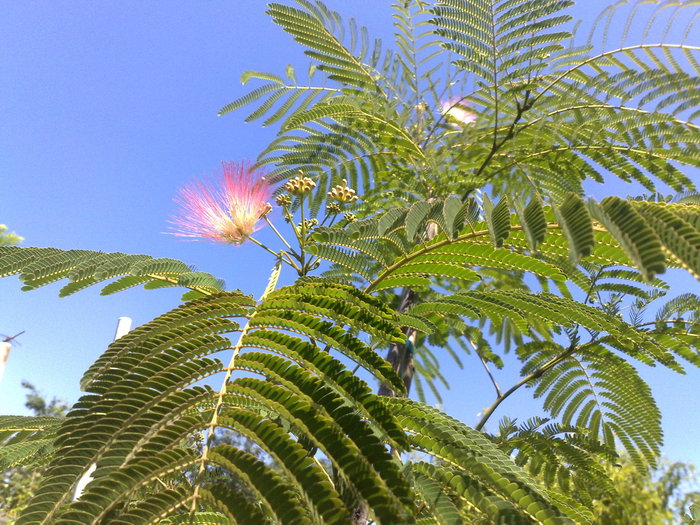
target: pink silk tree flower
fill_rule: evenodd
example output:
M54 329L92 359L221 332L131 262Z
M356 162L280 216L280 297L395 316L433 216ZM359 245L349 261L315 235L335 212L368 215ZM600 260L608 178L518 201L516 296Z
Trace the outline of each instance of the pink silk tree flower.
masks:
M0 381L2 381L7 361L10 353L11 346L10 342L0 341Z
M222 162L223 174L221 180L212 180L196 181L182 188L175 200L181 209L171 222L176 231L172 234L185 237L200 238L237 245L241 244L254 232L260 228L259 221L272 209L268 201L272 195L272 188L261 172L253 170L247 163Z
M471 124L477 120L477 114L468 108L468 104L459 98L451 98L441 103L442 113L448 121L455 123L460 123L463 125Z

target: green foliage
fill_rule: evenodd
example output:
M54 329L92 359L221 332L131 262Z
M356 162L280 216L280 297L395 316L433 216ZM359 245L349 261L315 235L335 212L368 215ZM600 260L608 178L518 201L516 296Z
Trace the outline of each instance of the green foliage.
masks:
M323 72L332 83L299 87L285 84L281 78L267 74L245 75L244 81L257 77L267 82L225 108L231 110L252 103L258 112L279 111L286 117L279 136L262 154L259 162L273 165L276 180L293 176L298 168L313 170L320 180L317 190L322 196L334 182L346 178L353 186L365 189L372 208L406 199L420 202L436 195L463 194L490 182L495 194L551 194L559 204L572 192L581 195L583 179L602 180L600 168L626 181L637 181L653 192L659 180L679 192L695 189L691 180L677 165L699 166L700 158L693 119L698 115L696 48L685 44L633 44L593 53L590 45L571 45L573 24L565 11L571 2L555 0L522 3L444 0L432 7L422 1L395 4L396 49L379 49L356 24L343 25L338 15L319 4L300 0L295 7L270 6L274 20L297 40L313 60L311 70ZM479 116L472 129L456 130L447 125L440 106L453 92ZM323 94L316 104L283 98L289 94ZM628 28L640 16L634 8L626 21Z
M393 210L377 217L353 223L343 228L318 228L314 235L313 253L364 277L370 282L369 290L431 283L427 276L459 278L473 281L480 279L478 268L502 268L517 269L555 280L563 280L570 266L560 259L567 254L574 262L583 257L598 264L636 266L649 281L669 267L682 266L695 275L700 275L700 264L695 255L700 247L700 207L694 204L671 204L646 202L609 197L599 204L591 199L586 205L573 194L561 206L543 207L534 198L527 206L527 215L521 205L510 215L505 199L488 211L484 222L464 222L472 205L469 201L453 212L448 211L455 202L449 198L443 202L417 203L407 210ZM416 234L429 224L435 224L440 234L418 245L412 244ZM499 226L493 225L493 212L499 215ZM559 270L551 265L558 261ZM449 214L449 224L443 219Z
M24 239L13 232L8 232L7 226L3 224L0 224L0 246L7 246L17 244L23 241Z
M556 498L539 487L501 451L481 433L435 409L406 399L388 398L385 402L397 414L399 420L410 436L412 448L438 458L439 464L423 461L413 463L412 468L430 478L437 480L457 498L462 498L476 507L479 514L486 516L492 521L511 520L515 523L530 523L534 521L545 524L562 523L562 507L557 506ZM587 521L586 512L581 508L569 508L565 511L567 516L577 521L582 520Z
M596 500L592 508L598 523L613 523L623 525L662 525L678 523L678 518L694 501L696 506L700 495L696 492L690 493L685 497L679 498L679 492L697 480L693 467L682 463L662 463L655 470L643 471L638 470L629 458L623 456L617 465L606 467L614 485L616 494L614 498L595 493Z
M113 278L101 291L104 295L142 284L146 288L185 287L184 303L114 342L83 375L83 395L64 420L8 418L0 420L1 460L8 466L50 455L51 460L35 495L16 523L222 523L530 523L550 524L614 522L635 498L608 503L629 492L610 466L620 445L639 473L656 462L661 442L660 412L633 362L683 371L682 364L699 365L700 307L697 296L687 293L663 303L652 322L648 316L669 287L656 276L676 267L700 276L700 209L693 182L682 168L700 166L696 119L698 113L697 48L685 44L645 43L624 43L641 10L638 4L628 12L621 48L578 46L567 0L449 0L397 2L394 6L395 47L385 48L353 20L346 24L320 1L296 0L289 5L269 4L268 15L301 46L312 62L304 83L290 65L284 76L248 70L240 79L250 90L221 109L220 115L248 107L247 120L278 127L278 135L258 158L277 183L304 171L317 185L303 200L290 197L285 212L300 246L280 252L268 286L258 301L177 260L76 250L0 246L0 276L19 274L25 291L67 278L61 297ZM373 394L370 381L398 396L407 396L413 378L421 400L429 389L439 400L445 354L461 367L468 354L477 356L498 395L474 429L419 401ZM554 421L505 422L494 437L481 430L499 405L522 386L530 386ZM585 198L583 182L634 181L656 195L650 198ZM522 364L522 379L503 392L490 372L511 347ZM361 196L361 202L332 208L320 219L327 192L342 180ZM276 288L283 262L293 265L301 277L294 285ZM95 465L95 475L77 500L72 497L76 486ZM658 197L659 184L684 195L677 200ZM332 267L320 278L306 275L324 260ZM654 512L665 514L670 502L647 499ZM670 470L664 494L673 494L678 472ZM606 27L623 14L611 8L603 16ZM384 347L396 358L386 361L376 353ZM651 15L650 28L665 9L663 4ZM220 439L228 432L244 441Z
M0 416L0 518L16 518L28 503L40 484L44 470L53 454L55 436L62 419L70 407L55 398L48 402L29 382L23 382L22 386L28 390L25 406L34 413L34 416Z
M24 283L23 290L31 290L67 278L70 282L60 290L59 296L64 297L103 281L117 277L120 278L103 287L101 294L107 295L143 284L146 289L174 286L189 288L192 293L188 293L187 298L215 293L223 288L223 282L206 273L196 271L182 262L166 258L156 259L146 255L128 255L121 253L105 253L86 250L62 250L51 248L0 247L0 257L2 261L0 276L4 277L17 274Z
M648 387L630 364L602 346L593 343L577 347L575 354L548 369L532 382L535 397L544 396L544 407L553 417L560 417L563 425L586 429L588 436L603 443L610 449L614 450L618 439L633 458L641 465L645 462L653 463L658 455L662 439L661 416ZM545 344L532 343L519 348L520 357L525 361L523 376L539 369L543 364L566 353L567 349L550 342ZM643 433L638 432L640 428L646 429Z
M395 459L385 450L379 435L397 447L405 447L405 437L387 411L363 382L351 375L340 362L308 341L317 341L354 358L374 374L400 389L402 385L391 369L363 342L324 317L359 327L380 341L401 340L402 335L391 321L393 314L380 302L348 286L305 284L273 291L259 304L238 293L222 293L193 300L118 339L86 374L83 382L86 392L58 431L56 457L46 473L45 481L19 523L46 518L58 523L80 515L82 520L135 519L144 524L154 519L146 500L134 509L128 503L140 489L179 469L194 468L200 477L210 464L225 469L235 465L235 473L246 478L256 492L264 490L272 476L282 476L280 483L303 490L299 497L291 488L285 492L299 499L295 511L306 520L312 511L332 522L344 513L339 494L302 444L288 434L289 430L324 453L349 488L371 504L376 514L387 521L408 519L409 492ZM212 448L206 444L198 454L181 446L184 438L191 432L210 431L218 427L233 429L251 440L272 456L282 473L270 472L270 467L249 456L239 456L227 446ZM193 485L195 507L205 501L228 501L232 488L215 484ZM76 480L95 462L100 475L73 504L60 495L72 491ZM240 332L228 367L211 354L231 348L231 342L220 334ZM192 384L216 373L226 374L220 392ZM189 504L193 497L180 487L167 494L171 505ZM253 371L268 380L243 377L228 382L234 370ZM306 337L306 341L283 333L280 329ZM278 512L277 505L264 508L262 513ZM248 351L260 347L278 355ZM242 325L230 319L236 317L246 322Z
M567 427L537 418L519 426L509 420L503 421L496 442L505 452L514 453L516 462L526 468L534 478L543 481L547 487L553 487L571 494L590 509L593 523L611 523L624 525L661 524L677 523L678 519L691 504L698 501L699 493L692 491L697 479L693 466L678 462L674 463L662 462L654 468L645 467L640 469L628 455L610 455L610 450L600 446L579 427Z
M589 508L595 498L615 498L617 494L605 466L615 462L618 456L609 448L601 445L597 439L592 439L583 427L554 423L542 418L534 418L518 426L515 421L505 418L500 425L499 434L493 438L496 444L505 452L513 456L516 463L524 467L534 478L542 480L547 488L553 488L562 493L574 493L583 504ZM596 495L591 494L591 487L596 487Z

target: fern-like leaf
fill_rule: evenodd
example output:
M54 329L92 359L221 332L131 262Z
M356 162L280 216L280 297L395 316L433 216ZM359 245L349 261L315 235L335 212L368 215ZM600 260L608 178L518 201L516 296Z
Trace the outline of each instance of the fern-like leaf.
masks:
M31 290L67 278L70 282L62 288L58 295L63 297L100 282L122 276L126 276L109 284L101 292L107 294L141 284L153 288L163 286L180 286L202 295L215 293L223 289L223 282L206 273L196 272L182 262L166 258L156 259L146 255L128 255L120 253L106 253L83 250L61 250L50 248L28 248L12 246L0 247L0 277L17 274L24 283L23 290Z

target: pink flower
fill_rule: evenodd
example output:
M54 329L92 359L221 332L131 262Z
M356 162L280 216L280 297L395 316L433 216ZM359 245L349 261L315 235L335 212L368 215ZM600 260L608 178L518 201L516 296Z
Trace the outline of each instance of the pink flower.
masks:
M3 376L4 372L11 348L10 342L0 341L0 381L2 381Z
M218 181L197 181L182 188L175 200L180 206L179 214L170 222L175 226L175 235L187 237L202 238L238 245L242 244L253 232L260 228L258 224L261 218L271 211L271 206L268 201L272 195L272 188L261 172L255 171L245 163L223 162L223 178Z
M455 123L460 123L463 125L471 124L477 120L477 115L475 112L468 108L468 104L460 98L450 98L442 103L442 113L448 121Z

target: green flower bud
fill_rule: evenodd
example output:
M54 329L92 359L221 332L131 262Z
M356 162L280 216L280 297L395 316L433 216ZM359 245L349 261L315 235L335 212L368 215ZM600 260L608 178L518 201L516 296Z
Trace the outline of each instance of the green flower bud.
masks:
M341 184L334 187L327 194L329 198L338 202L342 204L346 203L350 203L358 200L355 190L352 189L347 186L347 180L343 179Z
M290 194L296 196L301 196L307 194L315 188L316 184L311 178L304 176L303 171L299 170L297 177L291 179L284 185L284 189Z

